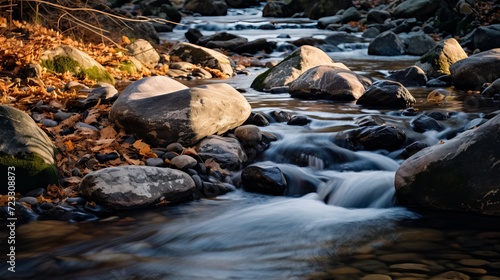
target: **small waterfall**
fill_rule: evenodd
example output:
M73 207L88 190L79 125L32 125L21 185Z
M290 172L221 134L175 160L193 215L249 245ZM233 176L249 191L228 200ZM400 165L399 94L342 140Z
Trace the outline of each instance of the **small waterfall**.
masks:
M351 172L339 173L333 178L327 182L319 186L317 191L320 198L328 204L348 208L386 208L395 206L395 197L394 180L395 172L387 171L372 171L368 172Z

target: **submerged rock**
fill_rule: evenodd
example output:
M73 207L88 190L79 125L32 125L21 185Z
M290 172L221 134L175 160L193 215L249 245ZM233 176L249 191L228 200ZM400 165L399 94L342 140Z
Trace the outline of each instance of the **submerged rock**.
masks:
M241 176L242 182L243 187L246 191L279 196L284 195L287 187L287 181L282 171L278 167L274 166L266 166L261 164L249 166L243 169Z
M396 34L391 31L385 31L375 37L368 47L368 54L371 55L394 56L401 55L405 53L405 46L403 42Z
M247 156L242 146L238 140L233 138L228 137L224 137L213 135L202 140L197 146L196 149L200 157L204 160L213 159L220 164L221 168L232 170L236 170L241 168L242 164L247 161Z
M23 194L38 188L44 188L51 184L58 184L57 168L54 160L56 149L48 137L37 125L29 115L24 112L9 106L4 105L0 105L0 171L1 169L0 180L3 182L0 190L0 194L6 194L11 191Z
M289 92L292 97L296 97L308 99L348 100L349 101L358 99L363 93L367 87L371 85L371 80L352 71L343 67L341 67L330 65L326 66L316 66L306 71L290 84L289 88Z
M401 148L406 140L406 135L403 130L392 126L383 125L381 126L371 126L348 130L340 132L335 136L334 142L338 145L345 148L356 151L357 150L384 150L393 151Z
M409 66L411 67L391 73L388 77L389 79L394 80L400 83L406 87L412 87L425 86L427 83L427 77L425 73L422 69L417 66Z
M463 211L500 216L500 195L498 181L498 175L500 171L500 140L498 136L500 132L500 115L497 116L475 129L468 130L443 144L438 144L424 149L404 161L396 172L395 183L396 191L399 203L405 206L438 210Z
M131 208L151 206L159 202L176 203L182 202L191 199L195 188L194 180L186 173L175 169L144 166L122 166L120 167L106 168L88 174L83 178L79 188L80 192L86 197L100 204L116 208Z

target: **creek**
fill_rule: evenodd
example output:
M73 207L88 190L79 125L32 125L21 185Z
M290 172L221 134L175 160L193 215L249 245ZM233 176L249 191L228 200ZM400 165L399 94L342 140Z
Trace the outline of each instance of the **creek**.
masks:
M452 93L444 103L427 103L426 97L432 88L408 88L417 101L414 107L424 112L435 111L450 113L451 118L441 122L447 129L440 132L416 133L410 129L411 116L404 116L397 110L370 110L349 102L293 99L288 93L274 94L254 91L249 87L252 81L264 68L249 68L251 75L241 75L228 79L182 81L189 86L210 83L224 82L245 90L244 94L254 111L267 114L276 109L307 117L311 122L303 127L274 122L262 129L279 137L257 160L289 170L294 182L313 185L317 191L302 196L274 197L237 190L213 199L203 199L180 205L152 209L123 211L110 218L95 222L69 224L57 221L35 221L19 227L16 238L21 241L18 249L15 279L230 279L362 279L426 279L450 271L462 272L474 279L500 279L500 224L498 218L466 214L417 211L397 205L394 189L394 174L402 160L399 156L401 151L352 151L341 148L332 143L331 138L338 132L357 127L355 120L365 116L377 116L389 124L404 128L411 138L430 144L445 140L471 120L496 108L473 108L465 105L463 94L448 88ZM183 34L189 27L199 27L204 35L223 30L253 39L260 38L282 42L308 36L323 37L332 32L316 29L315 22L305 19L262 19L259 9L230 10L228 17L187 17L173 33L163 34L163 39L184 41ZM368 56L366 48L345 46L348 51L328 53L337 62L342 62L353 71L377 79L383 78L389 71L403 69L414 64L419 58L409 56L387 57ZM271 21L281 29L267 30L254 28ZM275 52L264 60L279 61L286 54ZM291 39L275 39L280 34L289 34ZM340 153L345 160L332 159Z

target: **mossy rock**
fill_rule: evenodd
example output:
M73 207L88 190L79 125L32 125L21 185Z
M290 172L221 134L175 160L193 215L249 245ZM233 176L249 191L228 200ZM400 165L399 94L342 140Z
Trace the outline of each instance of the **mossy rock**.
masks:
M46 163L40 155L34 153L17 156L8 155L4 153L0 153L0 182L8 182L15 181L15 192L18 193L24 194L36 188L44 188L51 184L58 184L58 175L56 165ZM6 194L8 190L7 188L2 188L0 193Z
M136 66L133 62L129 60L125 60L120 63L119 70L126 72L130 74L134 74L138 72L138 70Z
M8 171L14 172L14 181L16 186L15 191L21 193L25 193L33 189L41 187L45 187L49 184L57 184L58 180L57 171L54 158L56 149L51 140L37 125L29 115L22 111L5 105L0 105L0 147L0 182L4 185L13 180L9 180ZM7 188L1 188L0 193L4 194L7 193Z
M53 49L47 50L42 54L41 61L41 65L51 71L57 73L62 73L69 72L74 74L80 79L86 78L102 82L113 84L115 83L114 79L104 67L85 53L73 47L64 45Z

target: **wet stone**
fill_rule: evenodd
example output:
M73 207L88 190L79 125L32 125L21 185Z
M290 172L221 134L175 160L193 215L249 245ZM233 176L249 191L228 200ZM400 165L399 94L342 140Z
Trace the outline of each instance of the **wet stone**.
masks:
M481 268L464 267L456 269L465 273L471 274L482 275L487 274L487 270Z
M26 203L30 205L34 205L38 204L38 202L37 198L30 196L25 196L27 197L23 197L19 199L18 198L18 202Z
M183 152L184 148L181 143L170 143L166 148L167 151L170 152L174 152L178 154L181 154Z
M392 278L390 276L382 274L369 274L360 278L360 280L392 280Z
M40 120L40 122L41 123L46 127L54 127L58 125L59 124L55 121L50 119L44 119Z
M447 271L449 272L442 273L431 278L429 279L434 280L448 280L452 279L457 280L468 280L471 278L467 275L459 272L453 271Z
M170 163L177 168L182 170L188 168L193 168L197 165L197 161L193 157L186 155L180 155L172 159Z
M394 264L389 266L389 269L396 271L411 272L430 272L430 270L427 265L416 263L402 263L398 264Z
M342 275L357 274L362 272L358 269L346 266L347 267L341 267L329 270L329 273L336 275Z
M479 259L462 259L457 262L460 264L466 266L471 266L475 267L480 266L484 266L490 263L488 262L490 261Z
M424 258L419 254L411 253L395 253L393 254L388 254L379 256L378 258L380 261L392 263L405 262L417 262Z

